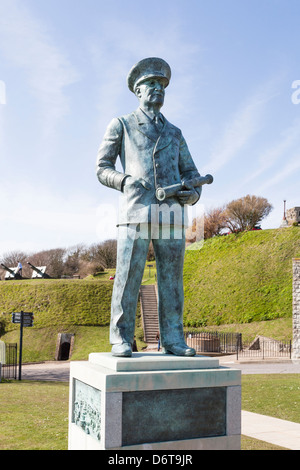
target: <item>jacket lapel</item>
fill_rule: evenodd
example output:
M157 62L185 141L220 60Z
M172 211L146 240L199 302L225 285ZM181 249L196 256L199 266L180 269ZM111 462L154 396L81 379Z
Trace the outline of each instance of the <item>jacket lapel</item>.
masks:
M173 138L173 127L164 117L164 126L158 139L156 145L154 153L155 152L159 152L170 144Z
M159 135L158 131L157 130L153 124L147 116L138 108L134 113L137 121L137 127L138 131L145 135L147 137L152 141L155 143L157 142Z
M171 143L174 133L172 123L171 125L164 116L164 126L160 133L158 131L155 126L151 122L147 116L142 112L139 107L134 113L137 123L137 130L143 134L156 144L155 146L154 153L159 151L166 147Z

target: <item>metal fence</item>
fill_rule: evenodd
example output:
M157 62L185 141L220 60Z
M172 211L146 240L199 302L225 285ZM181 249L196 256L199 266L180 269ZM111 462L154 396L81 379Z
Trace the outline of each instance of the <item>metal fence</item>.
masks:
M257 358L261 359L274 358L291 358L292 348L292 340L283 341L279 341L268 338L258 336L249 344L244 343L240 345L243 347L237 349L237 359L242 357Z
M261 336L257 336L251 343L247 343L243 342L241 333L232 333L210 332L204 331L202 332L187 332L185 335L188 346L193 347L197 353L211 355L216 354L236 354L237 359L244 357L264 359L271 358L291 358L292 350L292 341L279 341Z
M204 331L202 332L196 332L198 333L190 332L186 332L186 341L187 345L195 349L197 353L233 354L237 352L238 349L241 349L242 337L243 336L239 333L210 332Z
M2 378L9 379L17 379L17 368L18 370L17 361L17 343L6 343L5 346L6 346L5 357L5 362L6 363L2 364L2 368L1 375L2 373Z

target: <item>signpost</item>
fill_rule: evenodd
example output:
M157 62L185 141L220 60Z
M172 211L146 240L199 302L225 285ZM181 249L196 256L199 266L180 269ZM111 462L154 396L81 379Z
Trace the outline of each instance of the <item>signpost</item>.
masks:
M12 313L12 323L19 324L20 324L20 339L19 360L19 380L21 380L22 355L23 333L23 327L32 327L33 325L33 320L34 316L32 312L25 312L21 311L21 312Z
M153 264L148 264L147 266L149 269L149 279L151 276L151 269L153 266Z

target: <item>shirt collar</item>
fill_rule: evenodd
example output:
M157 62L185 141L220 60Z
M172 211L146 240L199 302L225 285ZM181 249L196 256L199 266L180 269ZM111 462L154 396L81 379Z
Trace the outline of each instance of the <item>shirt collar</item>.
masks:
M147 117L151 122L155 122L156 116L152 117L153 116L149 116L149 115L145 110L140 107L139 109L143 112L143 114L147 116ZM159 120L163 123L164 123L164 118L162 114L160 112L157 116Z

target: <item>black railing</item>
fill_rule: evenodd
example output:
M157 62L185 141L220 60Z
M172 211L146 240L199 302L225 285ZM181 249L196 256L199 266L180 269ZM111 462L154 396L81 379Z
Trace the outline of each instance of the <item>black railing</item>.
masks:
M185 333L185 337L187 344L195 349L197 353L210 355L215 354L236 354L237 359L244 357L259 358L259 359L274 358L291 358L292 350L292 343L290 340L284 341L279 341L261 336L257 336L251 343L246 343L242 341L242 333L233 333L211 332L203 331L201 332L189 332Z
M237 350L237 359L243 357L257 358L261 359L272 358L287 358L291 359L292 347L292 340L283 341L279 341L268 338L257 336L255 340L248 344L243 343L241 348Z
M3 378L8 379L17 379L17 343L6 343L6 345L5 364L2 364L2 371L1 373Z
M187 344L195 349L197 353L201 354L205 353L226 354L232 354L236 353L238 349L241 349L242 345L242 334L238 333L210 332L203 331L201 332L187 332L185 335Z

